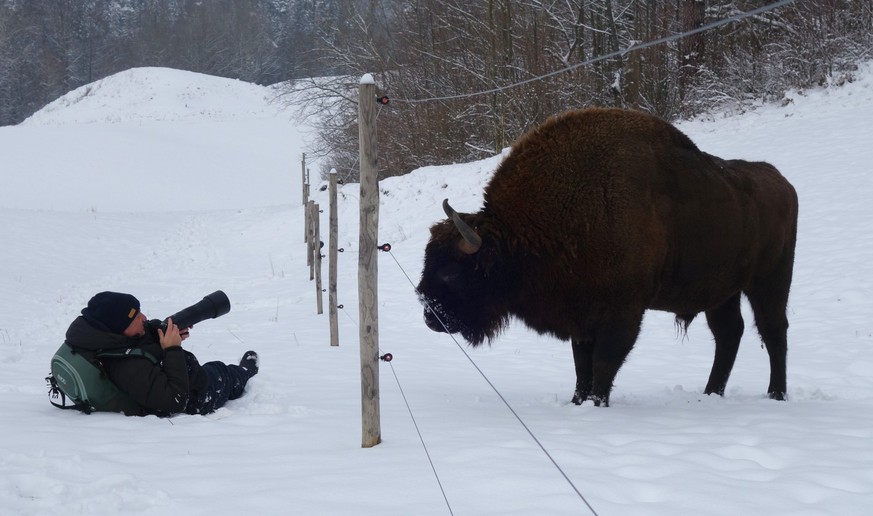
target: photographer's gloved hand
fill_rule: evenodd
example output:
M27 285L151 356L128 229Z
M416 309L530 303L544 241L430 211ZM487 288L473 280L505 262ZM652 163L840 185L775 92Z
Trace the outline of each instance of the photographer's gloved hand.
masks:
M165 332L159 328L157 330L161 347L161 348L165 350L172 347L176 347L180 346L183 339L177 326L170 317L167 321L167 330Z

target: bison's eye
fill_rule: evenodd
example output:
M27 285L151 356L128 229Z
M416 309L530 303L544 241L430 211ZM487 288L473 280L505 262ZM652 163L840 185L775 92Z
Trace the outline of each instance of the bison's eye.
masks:
M468 284L470 280L469 276L462 265L456 263L452 263L439 269L436 276L441 284L445 285L449 290L455 294L462 294L469 286Z
M459 271L449 271L445 270L440 272L438 276L440 281L447 284L452 284L457 283L461 275Z

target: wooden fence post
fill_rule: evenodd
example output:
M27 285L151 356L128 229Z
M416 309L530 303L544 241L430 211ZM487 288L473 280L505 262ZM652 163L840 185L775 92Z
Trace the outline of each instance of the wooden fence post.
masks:
M314 279L315 264L314 263L314 254L313 247L316 246L315 241L315 222L318 216L315 210L315 205L314 201L310 200L306 208L308 216L307 235L308 233L307 258L307 264L310 269L310 281Z
M309 242L309 205L309 185L305 183L303 187L304 203L304 242L307 243Z
M309 243L309 212L308 208L309 196L309 187L306 169L306 155L303 153L301 164L302 202L304 209L304 243Z
M306 155L307 154L303 153L301 163L301 176L302 198L302 204L305 206L308 200L308 193L306 187L307 183L306 176Z
M315 279L317 310L317 314L323 314L322 278L321 269L322 262L321 253L321 239L320 226L319 205L314 203L313 208L314 229L313 234L313 261L315 272Z
M337 194L337 173L335 169L331 169L329 176L329 268L328 291L329 316L330 334L330 346L339 346L338 337L338 326L337 313L338 309L337 294L337 274L338 266L337 262L338 250L338 217Z
M360 212L359 267L358 277L359 289L361 383L362 393L362 447L367 448L377 445L381 442L379 388L378 324L377 267L377 239L379 202L377 162L375 81L370 73L361 77L359 88L359 112L358 116L360 157Z

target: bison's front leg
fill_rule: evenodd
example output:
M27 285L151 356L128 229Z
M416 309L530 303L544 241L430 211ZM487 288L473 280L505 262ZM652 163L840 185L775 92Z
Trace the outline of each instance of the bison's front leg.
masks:
M593 347L591 342L583 342L576 339L572 339L572 349L575 367L576 377L576 386L575 391L571 400L573 404L580 405L588 398L591 392L593 376L592 369L592 357Z
M642 313L631 316L615 317L605 322L598 332L594 342L592 357L592 384L590 397L594 402L595 406L609 406L609 400L615 377L631 350L638 336L642 319Z

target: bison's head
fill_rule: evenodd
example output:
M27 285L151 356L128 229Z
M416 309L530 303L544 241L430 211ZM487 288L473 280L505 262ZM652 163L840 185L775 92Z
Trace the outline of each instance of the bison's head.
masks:
M490 233L481 234L475 228L482 219L483 215L460 215L451 208L446 199L442 206L450 218L431 227L431 237L425 251L425 261L421 279L417 289L424 308L424 316L427 326L434 331L459 333L474 346L480 344L487 338L493 338L507 322L508 313L506 309L508 284L505 280L506 271L501 269L499 245Z

